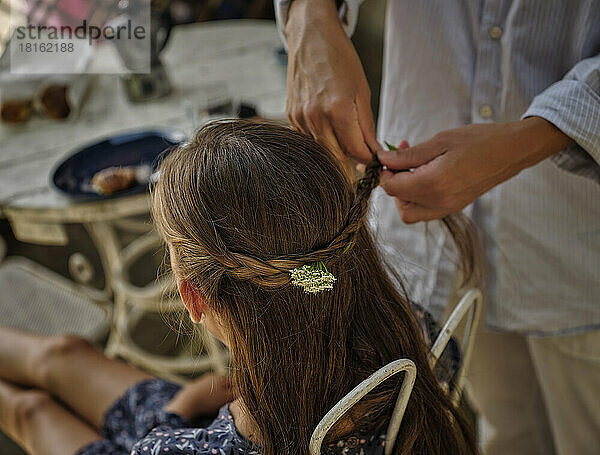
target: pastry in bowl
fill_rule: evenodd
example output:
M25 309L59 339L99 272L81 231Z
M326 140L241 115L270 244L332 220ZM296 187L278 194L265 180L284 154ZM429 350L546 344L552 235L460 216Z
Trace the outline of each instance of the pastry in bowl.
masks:
M129 188L137 184L137 172L135 166L127 166L123 167L111 167L103 169L95 174L92 179L92 186L95 192L104 195L111 195L115 193Z

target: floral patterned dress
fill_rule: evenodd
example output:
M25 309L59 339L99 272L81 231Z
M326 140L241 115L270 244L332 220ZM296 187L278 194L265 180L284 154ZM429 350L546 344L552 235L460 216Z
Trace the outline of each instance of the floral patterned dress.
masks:
M97 441L82 448L76 455L260 455L259 449L238 432L227 404L221 408L215 420L207 419L191 422L176 414L164 411L164 407L174 396L180 390L180 386L160 379L151 379L137 384L132 387L106 411L101 431L103 439ZM323 447L322 452L328 455L383 455L385 440L385 434L365 438L351 437ZM439 361L435 371L440 381L445 382L451 387L460 362L460 351L456 342L452 339ZM431 316L418 306L413 304L413 310L423 331L426 341L430 344L436 338L439 331Z

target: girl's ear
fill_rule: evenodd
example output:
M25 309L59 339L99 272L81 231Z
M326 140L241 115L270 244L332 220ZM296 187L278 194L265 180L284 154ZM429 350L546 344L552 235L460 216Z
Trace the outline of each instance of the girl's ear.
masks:
M193 323L200 323L202 316L206 311L206 304L200 293L192 283L186 280L179 280L178 278L177 283L180 295L184 305L189 313Z

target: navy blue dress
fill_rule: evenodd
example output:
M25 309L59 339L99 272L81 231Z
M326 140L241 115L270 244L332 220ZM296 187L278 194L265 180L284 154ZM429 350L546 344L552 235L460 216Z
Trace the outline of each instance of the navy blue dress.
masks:
M174 396L180 390L180 386L160 379L153 379L138 383L131 388L107 410L101 431L103 439L85 446L76 455L232 455L237 454L260 455L259 449L237 431L228 404L221 408L216 418L191 422L176 414L164 411L164 407ZM351 437L323 447L322 453L334 455L383 455L385 434L365 438ZM435 371L440 381L447 382L450 388L460 363L460 352L456 342L452 339L439 361ZM417 305L413 305L413 310L421 326L426 341L429 345L437 337L438 329L432 318Z
M232 455L236 454L260 455L258 449L237 431L228 404L221 408L216 418L211 422L190 422L176 414L165 412L163 408L179 390L181 386L159 379L152 379L139 383L128 389L124 395L112 405L105 415L102 431L103 439L90 444L81 449L76 455ZM383 454L383 450L385 435L365 439L350 437L324 448L325 453L336 454L357 455L361 454L378 455Z

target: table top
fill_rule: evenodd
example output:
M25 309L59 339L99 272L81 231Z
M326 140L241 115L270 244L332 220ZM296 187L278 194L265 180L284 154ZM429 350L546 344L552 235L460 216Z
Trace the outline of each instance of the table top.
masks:
M100 201L78 203L64 196L50 186L50 176L53 170L64 158L83 145L119 132L156 128L173 128L188 134L208 119L197 115L197 108L217 92L225 92L235 101L254 103L260 115L275 119L285 119L285 88L286 70L275 53L281 44L274 22L269 21L237 20L201 23L174 27L168 46L161 56L174 88L173 93L156 101L133 104L127 100L122 82L117 74L93 74L89 95L75 119L63 122L34 118L25 125L17 127L0 125L0 215L32 222L48 223L91 222L144 213L148 207L148 198L146 194ZM113 67L117 72L121 63L110 45L99 46L91 65L102 65L104 71Z

